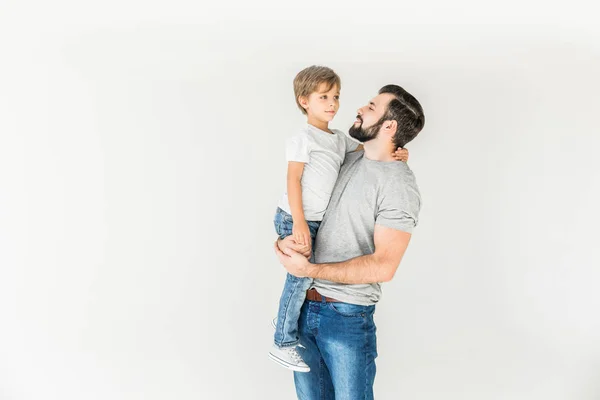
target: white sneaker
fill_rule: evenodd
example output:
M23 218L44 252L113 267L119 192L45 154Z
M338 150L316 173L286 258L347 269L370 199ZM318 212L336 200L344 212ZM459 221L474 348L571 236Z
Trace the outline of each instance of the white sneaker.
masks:
M269 353L269 357L275 362L288 369L299 372L309 372L310 369L296 350L295 346L291 346L285 347L280 348L274 344Z

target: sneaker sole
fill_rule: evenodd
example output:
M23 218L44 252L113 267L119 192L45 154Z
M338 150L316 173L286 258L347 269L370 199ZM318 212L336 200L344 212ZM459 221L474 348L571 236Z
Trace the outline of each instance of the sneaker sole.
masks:
M308 372L310 371L310 367L301 367L287 363L286 361L282 360L276 356L269 352L269 358L273 361L284 367L293 371L300 372Z

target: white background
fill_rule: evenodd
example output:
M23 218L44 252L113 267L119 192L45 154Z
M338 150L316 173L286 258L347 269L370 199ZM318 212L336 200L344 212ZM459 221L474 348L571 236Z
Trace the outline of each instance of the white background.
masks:
M314 63L334 67L343 80L341 110L331 126L347 130L359 108L385 84L398 83L418 98L427 114L424 131L408 146L424 202L420 224L395 279L386 285L377 312L379 355L375 390L378 399L592 400L600 398L599 185L600 35L590 3L570 1L567 8L546 2L421 2L413 4L368 2L229 3L113 1L91 3L61 0L52 2L1 1L0 21L0 400L160 399L294 399L292 374L270 362L266 355L272 339L270 320L275 314L284 274L272 251L274 207L285 186L284 141L304 120L294 103L291 80L299 70Z

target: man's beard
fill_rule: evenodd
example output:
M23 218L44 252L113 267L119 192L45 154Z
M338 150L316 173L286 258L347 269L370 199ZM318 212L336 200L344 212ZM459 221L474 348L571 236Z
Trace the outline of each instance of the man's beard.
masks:
M383 124L384 120L382 119L372 126L368 128L362 128L362 120L360 117L356 117L360 119L361 123L358 127L352 125L349 130L349 135L362 143L364 143L374 139L377 137L380 129Z

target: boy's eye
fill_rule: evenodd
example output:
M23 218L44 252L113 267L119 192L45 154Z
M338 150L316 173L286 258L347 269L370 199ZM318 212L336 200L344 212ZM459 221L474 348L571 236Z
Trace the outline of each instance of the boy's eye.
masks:
M340 96L334 96L334 99L339 100Z
M325 95L320 97L322 98L320 99L325 99L328 97Z

